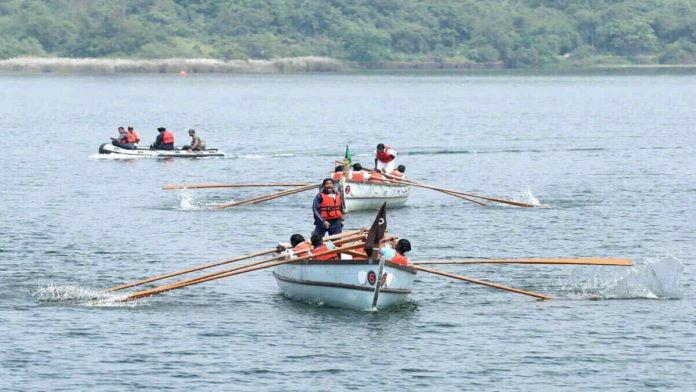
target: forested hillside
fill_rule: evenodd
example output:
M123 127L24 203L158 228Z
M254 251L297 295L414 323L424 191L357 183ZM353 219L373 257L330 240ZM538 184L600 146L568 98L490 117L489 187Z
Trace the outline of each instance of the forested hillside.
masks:
M395 0L0 0L0 59L24 56L155 58L267 59L300 56L324 56L361 64L379 64L385 62L444 62L500 64L510 67L526 67L568 62L609 62L683 64L696 63L696 2L689 0L612 1L606 0L437 0L429 1Z

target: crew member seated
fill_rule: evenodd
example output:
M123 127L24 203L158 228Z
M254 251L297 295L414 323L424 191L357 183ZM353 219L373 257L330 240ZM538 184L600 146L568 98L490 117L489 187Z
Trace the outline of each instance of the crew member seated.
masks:
M386 260L397 264L404 265L408 265L408 260L405 255L405 253L411 250L411 245L409 241L405 239L399 239L394 246L393 241L380 249L380 254L385 257Z
M129 134L137 148L137 143L141 142L140 141L140 138L138 133L135 131L133 126L131 124L127 129L127 133Z
M360 163L356 163L352 166L352 170L350 174L350 179L356 181L365 181L369 179L370 178L370 174L369 173L364 171L361 164Z
M343 176L343 174L344 166L339 164L339 165L336 166L335 169L334 173L332 174L332 178L335 182L336 181L340 180Z
M390 176L402 178L406 179L405 175L405 171L406 169L404 165L399 165L396 170L392 171L394 172L389 173Z
M173 133L167 130L163 127L157 128L159 134L157 137L155 142L150 146L151 149L166 150L174 150L174 137Z
M305 239L302 235L298 234L293 234L290 238L290 242L293 251L297 257L302 257L307 255L307 251L311 250L311 245Z
M311 254L313 255L330 250L336 247L329 241L328 243L324 243L323 238L316 233L313 233L311 237L311 243L312 247ZM336 254L325 254L327 255L313 256L312 259L315 260L329 260L338 258Z
M129 133L125 131L123 127L119 127L118 130L119 134L118 138L111 137L112 145L125 149L136 149L135 143L136 143L134 136Z

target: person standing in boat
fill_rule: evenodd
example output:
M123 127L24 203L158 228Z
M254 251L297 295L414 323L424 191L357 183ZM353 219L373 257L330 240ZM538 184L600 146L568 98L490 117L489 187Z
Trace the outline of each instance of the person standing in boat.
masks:
M395 159L398 153L390 147L381 143L377 145L375 153L375 171L379 171L383 173L388 173L394 171L395 167Z
M141 142L140 141L140 138L138 133L135 130L134 132L134 128L131 124L127 129L127 133L133 141L134 146L137 148L137 143Z
M322 238L327 232L331 235L337 234L342 232L343 222L343 215L345 210L345 206L342 193L334 189L334 181L330 178L325 178L322 183L322 189L313 200L313 212L315 228L314 232Z
M189 129L188 133L191 138L192 138L191 143L192 144L182 147L182 149L190 151L201 151L205 150L205 144L201 139L200 137L196 135L196 131L193 129Z
M118 130L119 134L118 138L111 137L112 145L125 149L135 149L135 139L125 131L124 127L119 127Z
M159 134L157 137L155 142L150 146L151 149L166 150L174 150L174 134L162 127L157 128Z

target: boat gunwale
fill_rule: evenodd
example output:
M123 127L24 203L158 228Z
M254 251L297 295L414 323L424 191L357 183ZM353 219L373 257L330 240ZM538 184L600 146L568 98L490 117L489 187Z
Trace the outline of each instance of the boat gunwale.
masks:
M366 291L374 292L375 288L372 286L360 286L343 283L320 281L301 280L287 277L280 274L273 270L273 276L277 279L289 283L311 286L317 286L337 288ZM389 288L381 288L380 293L399 294L411 294L413 290L409 289Z
M378 181L371 181L367 180L361 181L351 179L347 179L346 178L345 183L358 184L363 184L377 186L400 187L410 188L412 186L411 184L399 183L389 183L381 181L377 182Z
M338 259L330 260L316 260L310 259L288 264L295 265L330 265L334 266L341 265L377 265L377 263L371 263L370 260L336 260ZM399 264L386 260L385 265L395 269L400 270L411 273L416 276L418 270L412 266L407 266Z

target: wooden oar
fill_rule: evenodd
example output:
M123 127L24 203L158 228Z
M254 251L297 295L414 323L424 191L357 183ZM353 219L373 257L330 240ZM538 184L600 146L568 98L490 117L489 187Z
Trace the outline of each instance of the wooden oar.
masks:
M482 202L468 197L466 196L461 195L457 193L446 191L442 191L442 193L448 194L452 196L458 197L477 204L484 206L488 206L488 204Z
M230 269L219 271L205 275L187 279L182 281L175 282L160 286L151 290L162 289L179 285L185 283L193 282L204 278L217 275L231 271L250 267L287 257L285 254L279 254L269 258L253 261ZM360 233L360 229L352 232L340 233L332 236L324 237L327 239L334 239L336 244L343 244L363 239L365 235L364 233ZM349 234L357 232L359 234Z
M107 292L116 291L128 288L145 284L152 282L193 272L226 264L275 252L276 248L261 251L234 258L224 260L207 264L178 271L126 284L105 289L103 292Z
M596 265L619 266L633 266L631 259L596 258L550 258L548 259L481 259L459 260L424 260L411 262L412 264L417 265L429 264L433 265L436 264L545 264L568 265Z
M158 288L165 288L178 287L183 284L187 284L195 282L214 276L220 275L229 272L249 268L283 258L287 258L287 254L280 254L271 258L254 261L235 267L225 270L219 271L205 275L200 276L182 281L176 282L161 286ZM333 242L337 245L340 245L348 243L354 243L357 241L364 241L364 234L360 234L355 236L349 236L348 238L338 239ZM306 251L302 251L298 253L303 253Z
M265 195L239 201L226 203L219 205L213 207L213 209L221 209L233 207L239 205L246 204L250 204L256 202L260 202L270 200L279 197L290 195L296 193L303 192L314 188L318 185L312 184L306 186L295 188L288 190L277 192Z
M309 183L263 183L255 184L200 184L178 185L167 185L162 187L162 190L192 189L211 188L233 188L256 187L292 187L310 185Z
M424 267L419 266L415 266L416 269L422 271L465 281L472 283L483 285L494 288L508 291L526 295L534 297L545 300L553 299L554 297L549 296L542 294L526 291L502 285L476 279L470 278L460 275L454 274L447 272Z
M259 256L277 251L278 249L274 248L248 254L243 256L224 260L182 270L130 283L105 289L101 292L109 292L116 291L153 282L193 272L218 266L242 260ZM354 235L355 234L360 232L360 230L352 230L325 237L324 240L332 240Z
M169 285L139 292L132 294L125 298L117 302L125 302L181 288L205 282L235 275L272 267L284 264L306 260L315 257L336 253L345 250L356 249L365 245L362 242L360 243L339 247L312 255L308 255L294 259L290 259L273 262L258 266L247 268L238 268L228 271L199 278L195 280L181 282L175 285Z
M537 205L510 200L480 195L467 192L462 192L454 190L438 187L428 185L417 182L411 180L407 180L387 174L383 174L389 179L394 182L408 184L449 194L454 196L459 195L463 197L467 196L487 200L521 207L532 208L540 207Z
M307 191L307 190L318 189L318 185L309 185L309 186L305 188L304 187L293 189L286 192L288 193L277 195L269 195L265 197L263 197L258 200L252 202L249 204L257 204L277 198L290 195Z

